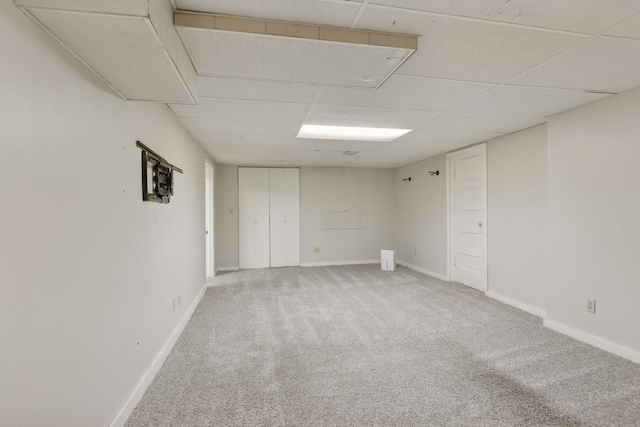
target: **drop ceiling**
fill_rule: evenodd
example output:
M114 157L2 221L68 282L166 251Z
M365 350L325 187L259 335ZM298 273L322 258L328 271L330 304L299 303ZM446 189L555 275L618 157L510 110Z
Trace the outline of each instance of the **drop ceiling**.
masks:
M243 78L254 72L249 65L231 75L198 77L199 105L170 105L175 114L219 163L274 166L396 167L545 122L549 116L640 85L640 2L636 0L605 2L598 0L500 0L370 0L365 2L332 0L246 0L175 0L179 10L244 16L420 36L417 51L376 90L338 87L320 84L300 84L295 80L275 82ZM411 128L415 130L390 143L308 140L294 138L302 124ZM223 49L246 49L242 43L230 41ZM296 64L283 59L281 74ZM294 42L282 41L281 49L295 48ZM345 156L344 151L358 151L356 156ZM194 47L186 39L187 50Z
M548 116L640 86L640 0L364 0L173 0L174 7L180 11L255 18L362 31L412 35L419 36L417 50L376 89L368 87L344 87L345 69L364 78L376 64L369 52L357 53L362 69L344 66L349 58L329 48L322 56L324 72L309 71L310 42L294 37L267 38L260 43L240 32L207 32L196 29L181 31L180 38L197 72L197 105L167 104L174 114L218 163L257 166L311 166L396 167L545 122ZM296 139L301 124L410 128L415 130L389 143ZM44 0L20 0L23 5ZM353 156L343 155L346 150L359 153ZM71 5L79 0L64 0Z

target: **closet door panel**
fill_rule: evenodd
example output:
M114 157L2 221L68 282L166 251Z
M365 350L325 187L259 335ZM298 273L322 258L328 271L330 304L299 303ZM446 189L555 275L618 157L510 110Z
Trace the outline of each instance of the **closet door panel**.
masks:
M288 265L286 261L285 238L285 202L286 198L285 191L285 169L277 168L272 168L270 171L270 234L271 267L282 267Z
M269 168L254 168L254 209L255 213L254 244L254 255L255 261L254 268L266 268L270 266L270 183Z
M239 268L243 269L254 268L255 262L254 245L255 247L254 236L255 221L254 190L254 168L238 168L238 204L239 226Z
M285 230L284 234L285 258L285 265L290 266L296 266L300 265L300 211L299 178L299 169L284 169L284 194Z

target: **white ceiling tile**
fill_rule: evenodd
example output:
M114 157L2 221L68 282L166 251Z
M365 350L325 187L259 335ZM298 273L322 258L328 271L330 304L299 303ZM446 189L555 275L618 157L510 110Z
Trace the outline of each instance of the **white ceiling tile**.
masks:
M314 105L311 108L305 120L305 124L325 125L336 126L348 126L382 128L416 129L425 127L429 121L442 114L437 112L406 110L394 110L374 108L336 106L322 105Z
M68 12L43 9L30 9L31 14L38 20L61 41L125 98L135 100L148 100L166 102L192 102L191 95L177 72L174 64L158 42L157 35L150 27L147 20L143 18L116 15Z
M427 154L441 150L449 144L441 144L419 143L414 143L406 142L404 143L394 143L384 147L379 148L377 151L382 152L391 152L395 151L406 152L413 152L419 154Z
M587 36L538 30L484 22L464 20L441 16L433 16L415 13L399 9L394 10L368 7L359 22L358 28L371 30L388 31L420 35L418 50L398 69L397 74L427 77L480 82L502 83L518 75L532 67L585 40Z
M377 159L355 159L343 165L346 167L371 168L395 168L400 167L409 162L403 161L389 161L391 160L384 161L380 161Z
M198 92L200 98L221 98L247 100L269 101L312 104L320 88L319 86L315 86L300 84L282 83L230 78L221 78L198 76Z
M448 111L472 99L496 86L489 84L460 82L393 75L378 90L354 89L323 87L320 91L316 104L354 106L414 110Z
M376 87L414 50L391 47L350 43L341 43L309 39L227 31L211 30L183 27L177 27L184 41L199 75L223 77L231 77L275 81L372 88Z
M293 158L291 159L287 158L283 160L282 165L284 167L343 167L347 164L345 162L327 161L302 160Z
M276 103L271 102L225 99L201 98L198 105L169 105L178 118L200 118L222 120L237 120L263 122L278 122L301 123L307 113L309 106L304 104Z
M260 135L234 135L222 134L200 133L193 133L194 137L203 145L226 145L249 146L260 146L278 148L286 148L290 147L292 143L296 141L295 138L289 137L279 137Z
M448 113L428 123L428 129L456 131L489 132L506 133L531 127L541 123L546 122L545 118L526 115L511 115L477 114L455 113Z
M111 0L107 1L101 0L15 0L16 6L31 7L41 7L51 9L55 9L112 14L124 15L149 16L148 5L148 0Z
M291 147L291 153L317 152L324 153L343 153L346 151L367 152L378 148L387 143L360 141L347 141L331 140L309 139L296 139L294 144Z
M515 79L509 83L526 85L610 92L616 93L640 86L640 40L636 40L606 37L598 37L583 44L547 62Z
M330 155L319 153L289 153L283 160L284 163L293 165L316 166L341 166L352 160L352 157L341 155L343 154Z
M301 124L291 123L276 123L227 120L206 119L188 118L181 118L180 121L196 136L203 134L234 135L247 136L270 136L295 137L300 130ZM242 117L237 118L242 119Z
M456 112L513 115L529 115L533 117L542 117L558 113L607 96L606 94L600 94L581 91L530 87L516 86L502 86L459 108Z
M424 146L420 149L410 150L415 153L414 157L404 162L404 164L412 163L424 159L447 153L455 151L469 146L471 144L458 143L454 144L421 144ZM400 145L398 151L403 149L407 146L419 145L407 143ZM379 150L380 153L393 152L393 150Z
M423 156L424 156L424 152L411 151L389 150L382 151L378 150L363 154L360 158L362 160L380 161L401 162L410 162Z
M257 144L251 145L225 144L203 144L203 147L210 153L216 154L227 153L231 153L255 155L260 155L264 154L271 155L285 155L288 150L288 146L279 146L261 145Z
M221 164L230 164L244 166L279 166L282 162L285 156L281 155L255 155L231 153L215 153L209 152L212 156L215 162Z
M636 0L618 0L614 1L592 0L512 0L508 1L480 0L370 0L369 4L387 5L397 7L466 17L545 28L596 34L608 27L635 13L640 11L640 3Z
M640 39L640 13L611 28L604 32L604 35L606 35L636 39Z
M332 160L340 162L349 160L352 156L347 156L340 152L331 153L327 152L289 152L286 157L289 159L305 160L322 161L327 161Z
M433 144L462 144L466 145L487 140L501 135L501 133L479 132L469 132L430 130L415 130L395 140L392 144L397 145L408 143Z
M359 11L360 4L352 1L336 2L326 2L311 0L297 0L293 1L287 0L201 0L176 0L177 9L183 10L261 18L343 27L349 27Z

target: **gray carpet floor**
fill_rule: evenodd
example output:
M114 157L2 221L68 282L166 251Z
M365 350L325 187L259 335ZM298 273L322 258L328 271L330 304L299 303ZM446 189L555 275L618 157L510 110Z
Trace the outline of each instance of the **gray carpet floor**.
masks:
M232 272L215 277L215 286L209 289L161 370L128 421L127 426L555 426L640 426L640 366L542 327L541 319L496 301L465 286L443 282L405 268L385 273L375 265L353 266L273 269Z

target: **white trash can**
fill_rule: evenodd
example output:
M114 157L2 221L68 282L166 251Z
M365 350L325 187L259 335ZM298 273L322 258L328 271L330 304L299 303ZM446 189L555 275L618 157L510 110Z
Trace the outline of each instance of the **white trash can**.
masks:
M395 271L396 264L395 259L395 249L381 249L381 269L384 271Z

